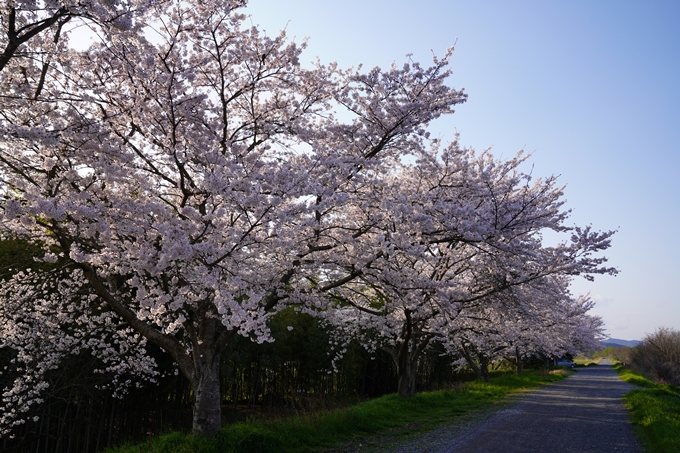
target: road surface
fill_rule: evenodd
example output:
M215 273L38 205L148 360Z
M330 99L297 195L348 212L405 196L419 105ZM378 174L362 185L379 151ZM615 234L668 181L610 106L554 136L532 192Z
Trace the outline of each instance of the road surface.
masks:
M466 427L445 427L428 434L422 438L394 449L391 453L531 453L535 452L558 453L614 452L619 453L644 453L643 449L634 434L622 396L635 387L620 380L609 361L605 359L599 365L583 368L567 379L545 387L522 398L517 404L496 413L485 420Z

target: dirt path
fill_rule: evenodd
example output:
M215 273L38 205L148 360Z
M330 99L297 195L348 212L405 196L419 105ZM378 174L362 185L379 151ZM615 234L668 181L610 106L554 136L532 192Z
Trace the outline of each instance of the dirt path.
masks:
M608 361L603 360L599 366L583 368L569 378L523 397L517 404L495 413L484 420L463 427L457 426L443 427L419 439L392 450L391 453L476 453L480 452L519 453L537 452L556 453L614 452L621 453L641 453L645 452L634 435L622 398L633 386L620 380Z

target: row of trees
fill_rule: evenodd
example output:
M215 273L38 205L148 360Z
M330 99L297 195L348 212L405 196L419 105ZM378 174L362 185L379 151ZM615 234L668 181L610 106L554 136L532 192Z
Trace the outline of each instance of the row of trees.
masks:
M274 342L257 344L244 337L236 337L223 357L220 376L224 422L241 420L248 416L278 416L304 413L343 405L364 397L373 397L396 391L398 380L391 356L380 351L370 354L359 342L350 342L342 358L335 362L335 371L331 373L334 348L330 340L336 333L317 318L286 309L270 319L269 324ZM23 414L26 422L12 429L13 438L0 439L0 450L40 453L95 452L107 447L125 442L141 440L150 435L165 433L170 429L183 431L191 428L191 389L189 383L159 351L149 347L148 353L156 360L159 373L154 383L145 383L139 388L132 388L120 398L113 398L106 386L110 381L107 376L95 371L102 364L89 353L69 356L56 368L47 372L44 377L49 386L42 394L43 402ZM416 372L417 391L456 387L463 380L475 379L475 374L468 368L451 366L462 356L449 353L443 345L434 342L419 360ZM508 349L502 361L494 360L491 366L507 368L514 354ZM10 386L16 374L5 372L0 378L0 386ZM534 366L544 363L539 356L524 364ZM9 365L11 357L1 354L0 366Z
M3 5L0 71L0 214L1 230L40 245L45 266L15 271L0 289L0 348L12 350L15 377L3 393L0 427L5 434L22 421L50 384L43 378L67 356L87 353L96 357L114 392L158 375L157 361L148 353L150 343L169 355L191 385L194 430L212 436L221 426L220 368L239 335L260 344L272 340L269 319L286 309L316 317L334 333L335 358L339 359L352 339L370 351L384 350L392 359L398 376L398 393L407 397L416 391L416 371L420 358L434 343L456 352L484 378L490 362L511 350L519 369L525 356L558 355L588 348L601 332L601 320L588 314L592 301L572 297L567 288L572 277L616 272L599 253L609 247L612 233L568 226L562 190L554 178L536 179L521 171L526 155L504 160L428 136L427 124L466 100L465 92L447 87L449 51L426 68L413 61L384 70L341 69L334 64L303 67L299 61L303 46L243 26L242 1L120 0L98 4L82 1L12 1ZM86 51L69 47L69 24L87 25L98 38ZM542 231L564 233L567 239L552 247L542 243Z

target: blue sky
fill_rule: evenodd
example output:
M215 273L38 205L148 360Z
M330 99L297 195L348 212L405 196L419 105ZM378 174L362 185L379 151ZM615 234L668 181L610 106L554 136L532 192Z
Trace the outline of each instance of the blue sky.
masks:
M680 216L680 1L490 1L422 0L416 3L399 0L347 0L332 2L305 0L251 0L246 12L252 15L252 22L274 36L282 27L298 42L309 36L309 47L302 59L308 62L319 56L323 62L337 61L341 66L386 66L393 62L402 63L409 52L424 65L430 61L432 49L438 56L455 43L450 86L465 89L470 98L451 116L433 123L430 131L446 140L459 131L463 144L480 150L491 146L498 157L512 157L520 148L533 153L534 176L560 175L572 213L571 223L603 230L618 229L607 255L621 273L616 277L600 276L592 283L579 280L573 287L575 294L589 292L598 303L594 313L604 318L610 337L636 340L662 326L680 329L680 242L677 237Z

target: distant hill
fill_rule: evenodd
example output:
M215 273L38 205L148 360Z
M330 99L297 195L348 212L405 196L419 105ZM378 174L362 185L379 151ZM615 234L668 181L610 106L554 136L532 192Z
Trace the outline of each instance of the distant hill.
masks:
M609 347L633 347L642 342L638 340L625 340L613 338L610 338L599 342L604 348Z

